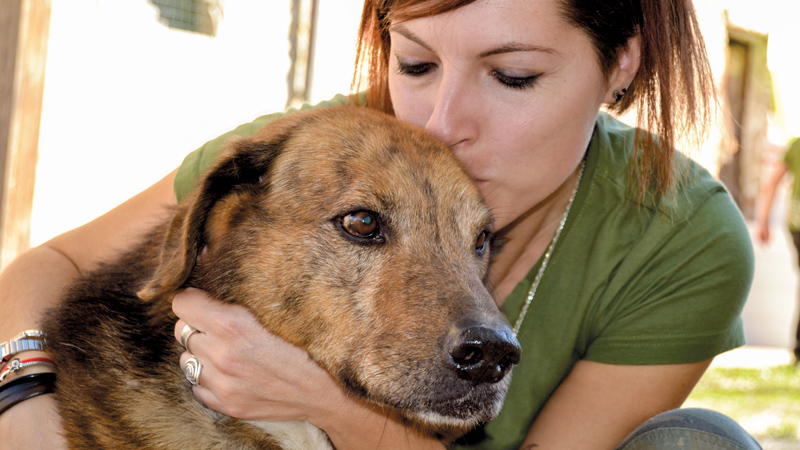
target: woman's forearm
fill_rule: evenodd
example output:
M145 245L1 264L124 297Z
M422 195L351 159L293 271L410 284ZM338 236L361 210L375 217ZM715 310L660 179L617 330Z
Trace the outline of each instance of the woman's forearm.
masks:
M40 328L41 320L44 312L57 304L62 289L79 272L66 256L46 246L42 246L25 253L15 260L0 276L0 341L6 342L24 330ZM31 450L42 449L60 449L65 447L59 432L59 419L53 394L36 396L17 404L0 415L0 450L23 448ZM43 357L48 355L37 351L30 351L19 354L19 358L28 357ZM28 368L22 375L28 375L35 372L50 370L39 366Z
M0 275L0 341L5 342L24 330L40 328L40 324L43 313L48 309L56 305L63 289L78 273L76 266L63 254L45 245L31 250L14 260Z
M353 410L348 417L347 423L334 427L328 427L326 430L335 448L345 450L412 450L441 450L446 447L438 440L428 437L422 436L402 423L393 413L388 413L365 406Z
M767 226L769 215L773 204L776 191L779 184L788 171L788 166L783 163L776 167L763 184L759 194L759 199L756 215L756 222L758 226Z
M314 417L309 417L309 421L326 432L337 449L346 450L443 450L446 446L436 439L424 436L415 431L405 424L395 413L385 409L368 405L345 394L340 389L330 389L327 395L338 397L325 399L319 405L333 405L333 409L326 411L318 411Z
M66 443L61 433L61 419L58 413L55 398L53 394L40 395L17 404L0 416L0 450L61 450L67 448Z
M6 342L26 330L39 329L46 311L59 303L66 286L80 274L90 270L97 262L110 258L129 247L144 233L165 215L165 206L177 203L172 190L173 172L146 190L106 214L83 226L63 234L19 256L0 275L0 342ZM55 401L53 395L39 395L14 405L0 416L0 450L16 448L37 449L64 448ZM53 369L40 365L34 365L6 378L7 383L15 377ZM47 357L46 353L39 351L18 352L18 357Z
M56 304L65 286L78 274L90 269L99 261L110 258L129 246L166 214L165 206L176 203L172 187L174 171L154 185L109 212L87 224L56 237L48 242L21 255L6 268L0 276L0 342L4 342L24 330L38 327L43 311Z

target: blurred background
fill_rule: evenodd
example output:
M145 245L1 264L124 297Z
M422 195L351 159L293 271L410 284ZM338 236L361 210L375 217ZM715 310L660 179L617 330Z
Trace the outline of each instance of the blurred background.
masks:
M260 115L285 109L287 105L324 100L349 90L355 51L355 39L362 3L356 0L0 0L0 119L3 156L2 235L2 265L7 264L16 253L96 217L155 182L181 163L183 157L202 143ZM690 154L726 183L749 223L753 221L760 185L766 173L779 161L790 138L800 135L800 96L797 18L800 14L800 2L781 0L695 0L720 95L721 112L706 145ZM769 246L756 245L757 271L753 292L744 314L749 344L785 348L792 346L796 313L797 279L783 220L786 183L782 184L772 216L773 238Z

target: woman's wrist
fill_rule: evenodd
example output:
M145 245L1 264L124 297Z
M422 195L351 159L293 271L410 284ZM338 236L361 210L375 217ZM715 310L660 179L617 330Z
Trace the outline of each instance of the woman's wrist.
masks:
M13 380L22 376L41 373L55 372L55 367L53 362L45 351L27 351L21 352L4 363L0 363L0 388Z
M396 450L400 449L441 450L445 448L444 444L434 438L423 436L404 424L394 411L390 409L369 405L338 390L341 399L329 399L325 404L332 405L332 409L309 418L309 422L326 432L336 448L346 448L352 450Z
M37 329L30 329L21 332L10 340L0 343L0 389L4 385L21 376L32 374L55 371L54 364L45 351L46 346L44 332Z
M54 394L46 394L31 398L14 406L0 416L0 450L13 449L19 449L34 450L39 449L58 450L67 448L64 439L59 431L61 420L57 410L57 403Z
M0 386L0 417L5 412L18 404L41 395L49 394L54 392L56 377L56 373L38 373L20 376Z
M8 341L0 343L0 363L6 363L14 356L19 353L35 350L44 350L45 343L44 332L37 329L32 329L23 331Z
M6 411L23 402L44 395L53 393L55 384L55 365L45 351L45 339L42 330L25 330L8 341L0 343L0 416Z

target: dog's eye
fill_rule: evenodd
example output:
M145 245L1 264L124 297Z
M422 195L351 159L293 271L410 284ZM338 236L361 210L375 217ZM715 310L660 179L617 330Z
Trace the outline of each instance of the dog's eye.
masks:
M361 211L343 216L341 220L341 226L347 233L357 238L374 239L380 236L380 228L377 219L372 213L365 211Z
M488 246L489 239L489 235L488 231L482 231L478 236L475 243L475 251L478 256L482 256L485 252Z

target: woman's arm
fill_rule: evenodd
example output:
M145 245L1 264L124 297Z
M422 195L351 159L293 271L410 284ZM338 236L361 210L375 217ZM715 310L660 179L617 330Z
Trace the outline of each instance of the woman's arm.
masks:
M588 361L579 361L546 404L525 439L522 449L566 450L579 448L598 450L613 449L632 431L643 422L662 412L680 407L711 362L711 360L689 364L633 366L605 364Z
M0 341L5 341L23 330L37 327L42 312L56 304L64 286L78 274L91 268L96 262L110 258L126 248L164 216L166 206L177 203L172 188L175 171L154 185L107 213L91 222L56 237L16 258L0 275L0 307L4 313L0 317Z
M189 343L192 353L203 365L198 385L193 387L196 397L214 410L245 420L282 421L306 420L326 432L337 448L350 450L401 449L444 449L438 440L423 437L409 430L398 418L384 410L370 406L346 394L330 375L308 357L306 352L271 334L260 325L249 311L242 306L226 304L216 301L198 289L188 289L176 296L173 302L173 309L180 319L175 328L176 339L180 341L180 332L186 322L203 332L193 334ZM190 355L185 351L181 358L182 365Z
M165 213L165 207L176 203L172 185L175 171L154 185L102 216L87 224L63 234L19 256L0 275L0 342L5 342L24 330L38 328L44 311L58 303L63 289L77 275L89 269L97 262L111 257L133 244L137 238L156 223ZM58 423L53 421L28 420L24 417L57 417L54 400L47 394L24 401L0 415L0 450L15 447L30 449L40 448L47 449L60 448L48 438L57 439ZM22 445L22 440L36 438L35 442ZM41 447L32 446L41 443Z
M191 350L204 366L198 386L194 387L195 395L209 407L235 417L248 420L306 420L326 431L336 447L346 449L443 449L443 445L435 440L424 438L410 431L396 417L346 395L330 376L308 357L305 352L268 333L244 307L216 302L203 292L192 289L176 296L173 307L180 320L176 325L176 340L186 321L204 332L191 337ZM579 361L549 400L529 432L522 448L561 449L613 449L629 433L646 420L662 412L679 407L710 364L710 360L691 364L631 366ZM183 353L182 362L188 358L188 353Z
M759 240L763 244L768 243L770 238L769 225L769 217L777 188L784 176L788 173L789 169L786 163L782 163L777 166L763 185L759 194L759 199L756 217L756 234Z

